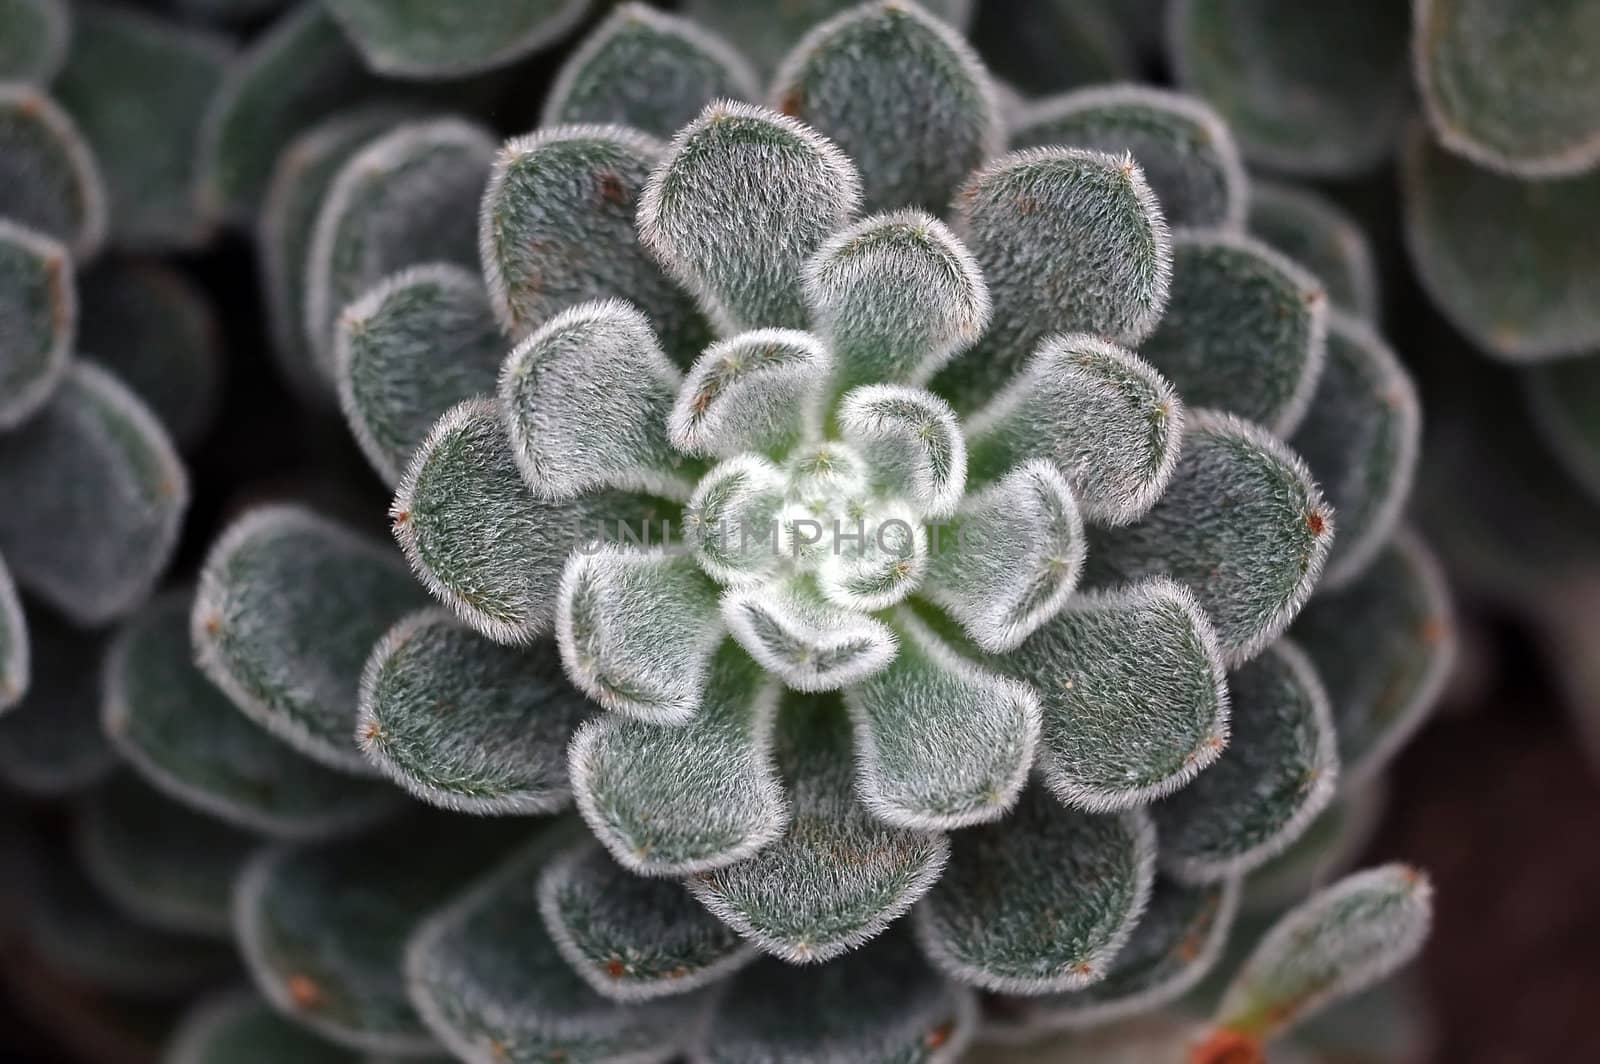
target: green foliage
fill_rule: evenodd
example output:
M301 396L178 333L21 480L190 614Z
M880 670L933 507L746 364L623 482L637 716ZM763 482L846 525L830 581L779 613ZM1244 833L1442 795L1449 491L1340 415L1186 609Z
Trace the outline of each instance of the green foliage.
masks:
M288 1059L300 1064L356 1064L356 1056L284 1019L257 994L247 991L231 990L212 993L191 1007L173 1031L163 1051L162 1064L279 1064Z
M809 333L786 329L760 329L712 343L695 362L678 387L666 424L666 440L678 451L694 456L731 458L751 452L784 453L818 420L815 401L819 377L828 374L832 362L828 349ZM727 506L722 493L713 498L705 496L709 484L732 474L727 462L701 480L690 506Z
M1551 363L1528 370L1522 377L1533 423L1567 473L1593 497L1600 499L1600 359L1585 357Z
M1249 233L1305 268L1321 282L1335 308L1368 320L1377 320L1379 309L1379 278L1372 248L1360 226L1338 206L1310 189L1284 183L1257 181L1250 186L1248 225Z
M78 327L78 293L71 277L72 266L65 247L51 238L0 218L0 430L9 430L29 419L46 403L65 375Z
M859 0L789 0L777 8L752 6L743 0L686 0L682 9L695 22L722 34L763 73L775 68L812 26L857 6ZM921 7L958 29L964 28L976 3L971 0L926 0Z
M188 503L189 480L169 437L145 404L107 371L80 361L70 366L48 403L0 446L0 546L18 584L78 624L103 624L126 614L147 596L171 557Z
M1117 22L1125 15L1160 26L1159 12L1132 11L1142 6L1138 0L990 0L977 4L972 31L974 40L999 79L1028 95L1041 96L1081 87L1130 80L1138 73L1130 39Z
M62 107L36 87L21 83L0 83L0 216L62 242L76 261L86 262L100 249L107 232L107 194L100 168L77 125Z
M1248 913L1278 913L1299 901L1348 870L1371 843L1388 805L1387 789L1381 777L1351 781L1351 773L1341 764L1341 791L1288 847L1255 870L1247 879L1243 904ZM1350 767L1362 769L1359 762Z
M726 592L720 599L721 616L731 636L754 660L793 690L812 692L838 690L886 668L895 655L898 643L893 631L881 620L833 605L822 598L812 583L801 577L781 589L759 585Z
M105 777L114 767L115 756L102 734L97 717L99 676L104 647L104 637L69 627L48 612L30 608L26 616L29 657L29 681L21 699L0 714L0 782L10 789L38 798L57 798L87 789Z
M100 164L109 202L110 240L118 246L155 250L196 247L209 239L212 221L197 210L197 145L206 108L219 89L233 50L224 38L131 10L90 5L76 12L68 59L52 90L75 121Z
M64 0L0 0L0 81L20 81L46 85L52 80L65 60L68 42L72 28L71 9Z
M590 0L480 0L466 7L429 0L324 0L327 10L340 25L372 70L389 76L427 80L453 78L510 64L559 40L584 17Z

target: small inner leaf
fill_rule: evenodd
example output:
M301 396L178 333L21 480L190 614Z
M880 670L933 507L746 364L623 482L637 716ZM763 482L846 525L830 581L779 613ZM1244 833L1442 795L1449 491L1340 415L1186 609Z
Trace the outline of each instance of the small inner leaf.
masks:
M779 514L784 502L785 481L780 470L767 460L753 454L722 461L701 479L683 512L683 537L695 550L695 558L708 576L729 587L751 587L765 582L777 569L782 559L777 540Z
M923 518L949 517L961 501L966 484L967 455L965 441L955 415L946 402L926 390L895 385L867 385L845 394L836 415L843 437L861 452L886 492L907 498Z
M667 438L679 450L691 455L732 457L749 451L782 452L818 422L818 401L832 361L829 351L810 333L787 329L760 329L714 343L696 360L681 384L666 423Z
M841 689L885 668L896 654L898 642L892 630L880 620L828 604L817 595L814 588L795 582L786 587L770 585L732 591L721 598L721 616L731 635L758 663L793 690L813 692Z
M373 71L392 77L437 80L456 78L508 65L559 40L581 21L588 9L588 0L504 0L476 5L468 16L430 0L323 0L330 15L336 20Z
M1369 320L1376 320L1379 313L1379 276L1372 247L1360 225L1339 207L1310 188L1257 180L1250 187L1248 232L1308 270L1322 283L1334 307Z
M34 415L60 384L71 356L78 323L78 291L72 279L72 266L65 247L55 240L0 218L0 430L11 430Z
M0 85L0 216L61 242L75 259L84 263L96 254L104 240L108 223L105 186L97 162L76 124L62 108L35 86L16 83Z

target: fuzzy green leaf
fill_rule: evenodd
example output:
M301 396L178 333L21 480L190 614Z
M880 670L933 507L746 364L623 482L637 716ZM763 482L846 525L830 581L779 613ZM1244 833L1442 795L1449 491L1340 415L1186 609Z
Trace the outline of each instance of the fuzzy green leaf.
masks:
M1109 528L1141 518L1164 493L1176 467L1184 425L1184 409L1170 383L1148 364L1120 346L1083 334L1047 338L1006 389L968 419L969 473L977 483L996 479L1031 458L1052 463L1066 479L1086 520Z
M977 646L993 654L1011 650L1058 613L1074 590L1082 570L1085 543L1081 516L1070 487L1057 469L1047 462L1033 459L964 501L953 519L940 528L940 541L931 549L930 578L923 594L951 614Z
M136 614L111 646L106 663L101 723L114 748L145 781L180 802L236 827L286 839L316 839L362 827L389 813L398 805L398 794L387 785L353 779L299 755L245 717L195 666L189 630L191 607L190 596L176 593L158 597Z
M606 488L647 492L685 499L692 489L681 468L684 459L668 444L666 425L683 377L662 350L647 318L631 304L611 300L581 304L559 313L510 352L501 371L498 390L515 461L535 497L561 501Z
M163 1064L279 1064L290 1060L298 1064L357 1064L357 1058L350 1052L310 1033L298 1024L285 1020L256 993L249 991L221 991L199 1000L185 1015L169 1037L162 1055Z
M166 433L149 410L124 384L102 369L80 362L71 365L49 402L32 419L6 437L0 455L0 547L19 585L80 624L100 624L126 614L147 596L172 555L189 498L188 476Z
M539 904L548 931L562 956L588 984L603 996L622 1002L637 1002L689 992L737 971L757 955L734 931L698 906L683 884L672 880L638 876L614 862L601 846L588 839L554 859L543 871L538 882Z
M1243 904L1247 913L1281 912L1347 871L1372 842L1388 803L1387 789L1380 778L1372 778L1351 788L1348 774L1341 765L1341 791L1307 827L1303 833L1282 852L1254 871L1246 882Z
M100 165L109 200L110 239L119 246L157 250L197 247L210 237L212 220L197 210L197 147L205 111L218 90L234 51L224 38L131 10L90 6L76 13L68 59L52 90L77 123Z
M1040 766L1045 784L1064 804L1095 813L1140 806L1189 782L1221 754L1229 729L1229 697L1222 659L1211 624L1186 590L1164 579L1145 580L1119 592L1083 594L1069 601L1065 610L998 662L1001 667L1036 684L1042 708Z
M653 169L660 163L664 149L659 141L617 126L561 126L510 140L500 151L483 197L479 235L480 256L497 318L506 332L520 339L542 326L559 312L580 303L607 298L626 299L643 310L672 359L682 367L694 361L710 336L692 300L665 276L639 242L635 226L635 206Z
M820 332L835 358L833 395L863 384L884 383L923 384L959 352L970 346L988 326L991 312L988 290L978 265L961 241L939 220L918 210L872 216L829 238L807 264L804 279L806 297Z
M321 2L302 0L253 40L248 48L233 62L218 92L212 97L200 135L199 192L204 213L244 221L255 212L266 190L274 161L295 136L319 120L370 94L376 84Z
M760 329L713 343L694 363L679 388L666 422L667 437L675 448L690 455L731 457L751 451L782 452L818 419L818 400L832 360L829 350L810 333L787 329Z
M1373 250L1362 227L1339 207L1310 188L1259 180L1250 186L1248 230L1254 236L1308 270L1322 283L1334 307L1370 320L1376 320L1379 313L1379 278Z
M334 769L357 775L377 774L355 743L360 671L375 641L405 612L423 604L424 597L390 549L299 506L270 505L256 508L235 521L216 541L206 558L192 612L192 636L198 665L247 717L308 757Z
M255 837L174 802L125 773L114 778L87 795L76 825L75 847L89 878L107 897L135 919L172 932L229 940L232 883L248 854L258 845Z
M1009 141L1013 148L1061 146L1091 149L1117 155L1130 152L1143 172L1168 222L1174 226L1235 228L1243 222L1249 183L1231 132L1216 112L1199 99L1167 90L1131 85L1086 88L1026 106L1013 122Z
M689 724L670 728L612 714L589 722L579 730L569 749L570 774L578 808L593 832L619 862L640 875L682 875L719 868L749 856L782 835L789 819L788 805L769 759L778 697L776 685L730 641L713 660L701 707Z
M882 491L906 499L919 516L931 519L950 517L962 499L966 485L967 458L965 441L954 413L943 399L921 388L878 384L856 388L844 396L835 415L843 437L861 452Z
M865 505L857 512L855 503L845 501L852 512L828 522L826 514L819 518L806 502L797 502L784 516L780 533L786 553L803 564L816 563L818 584L826 601L847 610L874 612L892 607L917 590L925 578L928 565L929 529L905 500L893 499Z
M475 206L482 194L497 143L487 130L459 119L447 118L405 124L375 139L346 161L333 181L317 216L306 264L305 330L328 381L334 380L334 332L339 312L377 283L404 267L426 261L448 261L464 266L477 266Z
M0 216L60 241L80 264L94 257L105 239L108 222L105 185L98 164L76 123L58 104L39 89L29 85L0 83Z
M79 277L82 310L77 349L96 362L109 368L149 405L178 444L187 447L199 441L209 428L220 404L224 369L220 323L205 293L186 274L154 260L109 259L102 260Z
M1172 248L1156 196L1132 159L1072 148L1046 148L1010 153L974 175L957 196L955 228L972 251L990 288L994 325L980 342L935 379L935 386L960 409L967 410L1011 378L1046 337L1058 332L1082 332L1126 345L1138 345L1155 327L1166 304L1172 269Z
M465 8L430 0L323 0L327 8L373 71L392 77L425 80L444 80L505 66L557 42L580 22L589 8L589 0L484 0Z
M1103 817L1062 808L1042 787L1032 787L1005 821L956 834L949 869L917 911L917 928L924 950L937 966L956 979L994 992L1030 995L1080 989L1103 979L1147 906L1154 876L1155 834L1147 817L1137 810Z
M414 455L391 504L394 532L416 576L466 623L496 643L525 643L548 631L554 618L559 578L570 552L622 522L625 528L649 527L655 517L646 504L610 492L557 504L534 498L517 469L497 403L486 399L464 401L444 414Z
M336 325L335 379L344 415L365 455L387 484L398 483L410 458L440 415L458 402L494 390L505 347L480 276L453 264L437 263L409 268L389 277L344 309Z
M777 466L757 455L748 454L719 463L700 480L682 515L683 540L692 547L701 569L719 583L736 588L758 587L774 574L782 558L773 541L779 514L783 506L786 482Z
M1419 134L1409 142L1403 165L1407 244L1417 276L1437 307L1456 328L1489 354L1517 364L1588 352L1600 346L1600 247L1585 237L1592 226L1594 204L1600 195L1600 172L1558 180L1523 182L1478 168Z
M404 966L410 997L433 1035L457 1058L470 1064L544 1064L552 1060L592 1061L596 1064L663 1064L676 1056L698 1003L675 997L625 1007L597 993L572 967L548 931L540 911L538 879L573 837L558 826L530 843L419 927L407 945Z
M941 873L949 854L949 841L935 832L888 826L870 812L853 788L850 729L846 714L837 703L790 696L779 717L776 758L788 784L793 808L786 834L750 858L690 879L689 888L706 908L764 951L796 965L828 962L878 936L928 891Z
M859 0L788 0L780 6L751 5L744 0L684 0L683 10L692 20L726 36L741 54L751 59L762 73L772 71L813 26L855 7ZM922 8L958 29L964 29L976 4L973 0L920 0Z
M0 81L16 81L45 85L51 81L64 62L72 26L71 9L65 0L0 0Z
M1435 702L1454 663L1456 644L1452 606L1443 576L1428 550L1409 532L1401 532L1362 575L1346 587L1314 599L1294 629L1295 639L1303 645L1327 683L1347 787L1370 779L1418 729Z
M1421 410L1414 384L1398 358L1377 333L1361 321L1337 313L1331 317L1324 370L1308 412L1289 442L1305 458L1339 517L1340 534L1332 549L1324 578L1327 587L1342 586L1361 573L1388 540L1411 488L1421 436Z
M388 107L373 106L341 112L308 127L285 146L273 164L255 227L268 322L279 367L302 400L325 404L332 394L305 334L306 261L318 212L332 182L348 160L372 140L401 121L402 112Z
M1117 18L1139 7L1139 0L1033 0L1021 5L1002 1L972 4L977 9L971 33L973 40L998 77L1014 87L1019 95L1040 96L1085 86L1133 80L1140 75L1138 61Z
M880 0L851 8L810 30L783 62L776 75L768 98L772 106L829 136L861 168L864 208L871 212L912 206L942 212L965 177L1002 149L1004 136L996 95L981 60L956 30L911 2Z
M0 430L10 430L30 418L44 405L61 382L68 365L78 325L78 296L67 249L56 240L0 218Z
M734 590L724 594L720 602L721 617L730 634L763 668L794 690L815 692L840 689L884 669L897 653L897 639L889 627L875 618L827 603L804 581L796 581L781 589L768 585Z
M104 638L69 627L44 610L30 609L27 615L30 681L21 699L0 715L0 782L27 795L50 799L86 789L108 775L117 760L100 729L97 713Z
M407 616L387 632L374 649L362 674L357 739L369 759L415 797L443 808L479 814L526 814L555 811L571 801L565 750L572 732L593 710L564 677L554 646L545 641L528 648L505 648L485 640L437 609Z
M1424 874L1404 865L1390 864L1354 874L1314 896L1284 917L1270 930L1234 978L1215 1019L1218 1026L1265 1042L1339 999L1372 985L1417 954L1431 928L1432 888Z
M31 683L31 656L28 629L14 582L4 560L0 556L0 713L15 706L27 692Z
M1287 628L1315 587L1333 538L1333 515L1303 463L1283 443L1254 426L1226 414L1190 410L1183 453L1166 495L1138 524L1109 532L1091 528L1086 579L1093 586L1164 573L1190 589L1213 623L1224 660L1232 667L1251 659Z
M502 823L426 814L411 821L352 840L314 845L279 845L257 852L240 875L234 897L235 935L254 983L275 1008L334 1042L360 1051L411 1056L426 1054L434 1045L406 994L402 962L407 939L423 918L479 875L528 831L508 832Z
M1282 435L1294 431L1312 400L1325 358L1328 298L1320 283L1311 274L1251 237L1219 233L1183 233L1175 239L1171 300L1159 327L1140 349L1141 355L1170 379L1188 403L1232 412Z
M1591 5L1542 0L1518 5L1514 10L1486 0L1419 0L1413 7L1413 61L1430 125L1446 147L1488 168L1532 180L1581 173L1600 163L1600 71L1592 65L1600 44L1600 14Z
M547 127L570 123L616 124L667 139L695 118L707 104L722 98L754 100L758 93L758 78L742 56L698 23L636 2L622 3L585 38L564 63L545 99L540 125Z
M1189 785L1152 808L1160 838L1162 868L1187 883L1216 883L1247 873L1290 845L1332 798L1338 773L1336 742L1328 696L1311 662L1299 648L1281 640L1253 661L1229 674L1231 735L1226 753Z
M691 291L718 329L726 334L762 327L804 327L809 319L802 292L803 267L824 240L850 222L861 200L861 180L851 161L830 141L794 120L762 108L724 101L713 104L674 138L665 158L646 185L637 210L640 239L670 273ZM751 172L763 175L759 184L748 181Z
M977 1007L970 992L947 982L920 957L907 934L891 932L875 943L832 963L799 972L775 960L764 961L728 984L688 1054L692 1064L862 1064L891 1061L912 1064L949 1064L962 1059L978 1027Z
M1372 169L1392 148L1409 108L1410 88L1407 67L1408 5L1387 0L1357 0L1339 5L1305 4L1288 9L1273 0L1175 0L1169 20L1169 45L1179 85L1207 99L1227 121L1248 160L1274 170L1320 176L1344 176Z
M1561 361L1527 370L1521 375L1532 419L1541 436L1569 475L1595 498L1600 500L1600 359L1593 356Z

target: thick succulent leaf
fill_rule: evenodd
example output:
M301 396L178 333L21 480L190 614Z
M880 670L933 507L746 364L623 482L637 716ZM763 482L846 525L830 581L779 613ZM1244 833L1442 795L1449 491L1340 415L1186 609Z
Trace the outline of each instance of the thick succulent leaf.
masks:
M989 324L991 310L987 288L978 265L961 241L941 222L927 213L909 210L871 216L829 238L805 266L805 295L819 329L835 359L833 395L865 383L924 383L960 351L971 345Z
M275 1008L338 1044L366 1052L413 1056L427 1053L434 1045L407 996L401 965L407 940L422 919L485 871L508 848L526 837L527 827L508 832L503 822L471 820L429 813L352 840L312 845L278 845L257 852L241 873L234 894L234 932L253 982Z
M461 8L431 0L323 0L327 8L373 71L392 77L425 80L446 80L505 66L555 43L578 25L589 8L589 0L492 0Z
M1434 303L1456 328L1486 352L1513 363L1531 363L1559 356L1586 353L1600 345L1600 248L1588 239L1595 199L1600 196L1600 171L1561 180L1525 182L1480 169L1419 134L1409 141L1402 170L1407 242L1415 272Z
M203 290L187 275L158 261L106 258L78 277L82 310L76 350L110 369L148 404L177 443L185 448L199 441L211 424L221 400L224 354L219 320Z
M1311 662L1299 648L1282 640L1229 676L1231 737L1226 754L1190 784L1153 807L1152 814L1161 838L1161 866L1181 881L1204 884L1228 880L1253 870L1293 842L1332 799L1338 773L1337 744L1328 696Z
M1529 369L1522 376L1533 423L1568 475L1588 490L1591 496L1600 499L1600 358L1582 357Z
M65 60L72 23L70 6L63 0L0 0L0 80L48 84Z
M540 125L547 127L571 123L616 124L667 139L696 117L706 105L720 98L754 100L759 92L757 75L730 45L695 22L634 1L621 4L582 41L565 62L546 96Z
M1168 222L1173 226L1237 228L1243 221L1249 184L1240 155L1227 126L1213 109L1197 98L1162 89L1126 84L1083 89L1029 105L1014 119L1009 137L1012 148L1063 146L1092 149L1116 155L1131 153L1143 172Z
M920 587L928 568L929 527L921 521L916 510L901 499L868 505L846 502L849 511L840 518L817 514L804 502L796 502L781 520L780 544L793 560L817 563L817 581L825 600L839 608L864 612L878 612L901 602Z
M1600 46L1600 14L1590 5L1544 0L1518 5L1515 10L1484 0L1418 0L1413 7L1413 55L1416 77L1432 130L1446 147L1482 166L1529 180L1577 174L1600 164L1600 80L1591 64Z
M458 1059L469 1064L542 1064L554 1060L590 1061L596 1064L662 1064L675 1057L699 1002L677 998L624 1006L598 993L578 975L548 931L540 910L539 876L574 838L558 826L530 843L417 928L406 948L404 966L410 997L432 1034Z
M1183 407L1170 383L1147 363L1118 346L1085 333L1047 338L1008 387L968 419L969 474L976 483L997 479L1031 458L1051 462L1065 477L1086 520L1111 528L1141 518L1165 492L1177 464L1184 423Z
M1422 415L1415 387L1400 360L1373 329L1358 320L1336 313L1330 320L1325 365L1313 401L1290 443L1305 458L1339 517L1340 534L1331 551L1324 578L1327 587L1343 586L1365 569L1387 541L1409 494L1418 457Z
M1084 86L1129 81L1142 74L1127 33L1117 24L1120 15L1140 7L1138 0L1036 0L1020 7L1009 3L978 3L970 35L995 74L1017 96L1042 96Z
M707 909L765 951L793 964L827 963L878 936L928 891L942 872L949 853L949 842L936 832L889 826L874 816L854 792L849 719L838 702L790 696L780 713L775 755L788 783L793 810L786 834L754 855L731 866L693 876L688 887Z
M1189 1017L1158 1012L1086 1030L1049 1033L1030 1039L1030 1031L993 1030L994 1038L984 1044L984 1064L1059 1064L1061 1060L1088 1061L1098 1064L1211 1064L1213 1058L1189 1058L1200 1040L1208 1034L1204 1025ZM1273 1064L1309 1064L1305 1060L1282 1053L1273 1057ZM1260 1064L1259 1058L1244 1057L1237 1064ZM983 1034L990 1035L992 1028L986 1022ZM1233 1063L1233 1058L1218 1058ZM1015 1040L1021 1044L1005 1044Z
M1393 863L1357 873L1318 893L1284 917L1270 930L1234 978L1215 1017L1218 1027L1265 1042L1339 999L1366 988L1411 959L1420 950L1431 926L1432 888L1426 877L1414 868Z
M782 453L819 419L818 401L832 361L829 349L810 333L787 329L759 329L713 343L693 364L678 390L666 422L666 434L673 447L690 455L731 457L753 451Z
M1409 532L1402 532L1352 584L1314 600L1294 629L1295 639L1305 647L1327 684L1347 787L1371 778L1419 728L1451 673L1456 651L1455 627L1449 594L1442 574L1427 548Z
M565 750L573 731L593 710L564 677L554 645L544 641L527 648L508 648L486 641L439 609L410 614L387 632L374 649L362 674L357 739L366 754L387 776L421 800L447 809L480 814L524 814L550 812L567 805L571 796Z
M1245 421L1211 411L1190 411L1181 460L1165 495L1137 525L1108 532L1091 528L1086 579L1094 586L1164 573L1190 589L1213 623L1224 660L1231 666L1248 661L1285 630L1304 604L1319 577L1333 537L1333 516L1304 463L1280 441Z
M22 698L0 717L0 782L27 795L43 798L58 797L93 786L113 769L116 758L100 728L97 712L104 639L68 626L43 610L31 609L27 615L30 681Z
M947 830L1004 818L1026 783L1040 729L1040 697L1025 683L998 675L958 654L909 610L897 612L893 621L900 637L900 652L887 668L847 689L846 698L855 731L860 799L875 816L889 824L915 830Z
M641 240L671 275L694 293L702 308L724 334L765 327L803 328L809 320L802 290L803 267L824 240L850 222L861 200L861 180L852 163L833 143L797 121L763 108L723 101L711 105L677 135L640 198L637 220ZM758 185L748 179L753 172L763 175Z
M318 213L331 184L347 160L377 136L401 122L401 112L388 107L372 106L341 112L308 127L285 146L273 164L254 229L268 322L278 366L303 401L325 403L333 394L305 334L306 262Z
M1186 784L1221 755L1229 733L1229 696L1223 661L1211 623L1185 588L1160 578L1142 581L1118 592L1083 594L997 664L1036 685L1042 709L1040 768L1044 783L1064 804L1093 813L1137 807Z
M1390 151L1409 109L1410 89L1407 67L1408 5L1387 0L1360 0L1338 5L1306 4L1288 9L1273 0L1174 0L1169 21L1169 44L1179 84L1205 98L1223 115L1249 161L1275 170L1321 176L1343 176L1371 169Z
M965 177L1002 149L1004 136L997 96L981 61L957 30L915 5L895 0L881 0L854 7L811 29L779 67L769 97L772 106L829 136L861 169L865 210L878 211L914 206L941 212Z
M299 755L245 717L195 666L189 628L191 605L188 595L172 594L155 599L131 620L111 646L106 664L100 724L116 751L145 781L181 803L236 827L286 839L315 839L362 827L394 810L399 795L387 785L353 779Z
M684 0L683 11L695 22L721 33L763 73L772 71L812 27L855 6L859 0L789 0L777 8L765 5L752 6L744 0ZM973 0L921 0L920 6L957 29L964 29L976 4Z
M753 959L756 953L731 929L698 905L680 881L639 876L617 864L598 843L586 839L556 858L539 874L538 899L546 928L563 958L599 995L623 1002L636 1002L685 993L727 976Z
M124 384L102 369L80 362L71 365L49 402L25 424L6 436L0 455L0 548L19 585L80 624L101 624L127 613L146 597L172 555L189 497L188 477L168 436L150 411Z
M722 638L716 586L689 555L600 545L574 553L563 572L556 605L555 631L563 665L576 686L608 710L659 724L684 724L695 716L708 685L714 656Z
M925 952L939 968L960 981L994 992L1032 995L1080 989L1104 978L1147 906L1154 878L1155 834L1147 817L1139 811L1100 816L1062 808L1042 787L1030 788L1009 818L955 835L952 859L944 875L917 911L917 930Z
M950 517L962 500L966 485L967 456L965 441L955 414L944 400L921 388L878 384L856 388L844 396L835 415L843 437L863 454L883 490L908 500L921 518L936 519Z
M377 85L321 2L302 0L268 27L235 59L208 109L200 135L199 192L203 212L240 221L249 219L260 204L276 159L294 137L321 119L369 95Z
M105 185L98 164L76 123L58 104L37 88L23 83L0 83L0 216L60 241L79 263L92 259L104 240L108 223Z
M523 338L569 307L595 299L623 298L643 310L676 364L687 365L700 354L710 334L689 296L672 283L640 244L635 227L635 207L650 173L661 161L663 146L653 139L621 126L559 126L508 141L497 157L482 203L479 234L480 257L498 321L511 336Z
M737 588L756 587L766 582L776 571L783 557L776 542L777 522L784 503L785 479L776 465L758 455L748 454L719 463L699 481L681 516L683 540L695 550L695 558L704 572L720 583Z
M775 685L730 640L713 661L701 708L689 724L671 728L610 714L581 727L569 750L570 774L579 810L597 837L620 863L641 875L684 875L721 867L746 858L782 835L789 819L788 805L770 760L778 693Z
M65 247L54 239L0 218L0 430L10 430L34 415L58 387L67 368L78 324L78 296L72 277L72 265Z
M306 261L305 333L329 382L334 379L334 334L338 313L374 285L404 267L426 261L448 261L464 266L477 266L477 218L474 208L482 195L497 142L487 130L459 119L444 118L405 124L373 140L347 160L334 179L318 213Z
M16 705L28 691L31 683L31 656L28 629L15 585L3 557L0 557L0 714Z
M110 239L119 246L151 249L190 248L206 242L213 221L197 210L197 148L205 111L220 87L233 50L223 37L127 9L90 6L76 12L67 62L52 90L73 117L100 165L109 201Z
M967 243L987 280L994 307L993 326L976 346L937 377L934 385L961 410L967 410L1010 379L1047 336L1061 332L1081 332L1130 346L1144 340L1155 327L1166 304L1172 269L1172 252L1167 227L1154 193L1131 156L1114 157L1097 151L1055 147L1012 152L975 174L957 196L955 229Z
M791 689L808 692L838 690L884 669L897 653L898 641L892 630L883 622L864 614L834 606L821 599L813 587L797 580L786 587L768 585L735 590L724 594L720 602L721 618L732 636L761 666Z
M251 510L232 524L213 545L203 567L191 617L195 657L201 669L247 717L313 760L354 775L377 774L354 741L361 669L374 643L400 615L423 604L423 594L388 548L296 505L268 505Z
M1327 294L1314 276L1260 242L1242 235L1221 233L1182 233L1175 239L1171 300L1159 327L1140 349L1141 355L1171 379L1186 402L1232 412L1283 436L1294 430L1311 404L1325 358L1328 305Z
M1103 980L1077 991L1029 998L1003 998L996 1008L998 1015L986 1024L986 1033L998 1040L1031 1040L1042 1032L1099 1027L1147 1014L1182 997L1213 969L1233 926L1240 893L1237 879L1203 886L1188 886L1165 876L1157 876L1147 907L1124 948L1117 954Z
M162 1057L163 1064L281 1064L284 1060L300 1064L357 1064L358 1058L351 1052L311 1033L299 1024L284 1019L254 991L221 991L201 999L187 1011L167 1040Z
M892 932L878 941L833 963L799 971L774 960L765 960L726 986L689 1052L691 1064L865 1064L888 1061L916 1064L949 1064L962 1059L978 1027L977 1005L971 993L946 981L923 960L907 934Z
M169 931L225 940L230 938L230 905L233 880L250 852L259 844L255 836L179 805L125 773L114 778L87 795L76 823L76 849L88 877L108 898L135 919Z
M961 626L966 636L986 652L1001 653L1011 650L1060 611L1075 588L1083 566L1085 542L1081 517L1071 490L1061 473L1047 461L1032 460L964 500L953 519L939 527L930 549L930 579L922 594L948 612Z
M415 454L390 506L394 532L417 578L469 625L497 643L525 643L548 631L554 618L559 578L570 552L613 528L649 528L655 518L648 503L610 493L556 503L534 497L518 472L497 403L485 398L458 403L441 417Z
M411 456L441 414L461 400L493 392L505 347L479 275L450 263L435 263L406 269L386 279L346 308L337 321L335 345L335 380L345 418L368 460L387 484L398 483Z
M1388 805L1387 788L1379 776L1351 788L1347 778L1341 780L1341 790L1290 846L1254 871L1247 879L1242 903L1247 914L1279 913L1345 873L1371 844ZM1341 765L1341 777L1348 776Z
M1379 312L1379 276L1372 248L1361 226L1333 202L1307 187L1258 180L1251 184L1247 228L1252 235L1305 268L1321 282L1334 307L1369 320L1376 320Z
M561 312L514 348L505 360L497 387L515 460L535 497L562 501L604 488L642 491L685 499L692 489L683 460L667 441L666 425L683 378L664 353L646 316L633 306L618 300L584 303Z

